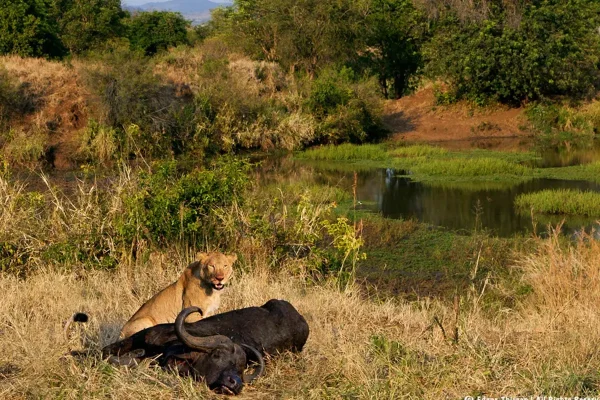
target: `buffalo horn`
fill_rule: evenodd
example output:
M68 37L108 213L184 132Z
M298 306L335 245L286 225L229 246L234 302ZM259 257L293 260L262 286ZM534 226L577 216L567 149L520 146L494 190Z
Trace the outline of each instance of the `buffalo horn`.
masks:
M233 345L233 343L228 337L221 335L216 335L204 337L199 337L191 335L185 330L184 323L185 320L191 313L198 312L202 313L201 309L197 307L188 307L181 311L177 317L175 323L175 328L177 336L184 344L191 348L201 351L210 351L218 347L229 347Z
M258 365L254 372L248 376L244 376L244 383L250 383L259 377L264 373L265 367L265 363L263 358L261 354L254 347L243 344L240 345L247 349L254 354L257 360Z

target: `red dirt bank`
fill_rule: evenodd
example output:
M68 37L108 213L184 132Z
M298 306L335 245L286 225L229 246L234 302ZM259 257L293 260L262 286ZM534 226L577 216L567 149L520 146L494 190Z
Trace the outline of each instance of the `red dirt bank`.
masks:
M466 143L470 143L466 147L492 147L506 150L510 148L520 147L531 134L524 127L528 124L521 108L504 108L498 107L486 109L482 109L462 103L448 106L436 106L433 88L427 87L411 95L400 99L387 101L385 105L384 116L384 123L391 132L393 140L412 142L448 142L449 147L464 147Z

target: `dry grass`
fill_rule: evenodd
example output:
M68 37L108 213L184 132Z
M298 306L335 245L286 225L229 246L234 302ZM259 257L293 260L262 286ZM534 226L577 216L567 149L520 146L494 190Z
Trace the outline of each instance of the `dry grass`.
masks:
M22 58L18 56L1 56L0 65L25 88L27 95L31 97L34 104L33 112L25 116L21 120L13 121L12 126L16 129L20 129L29 132L49 134L44 147L54 146L56 156L55 165L60 168L68 167L71 162L67 154L74 153L78 142L77 137L78 131L85 126L87 119L86 91L80 81L80 62L75 61L71 64L35 58ZM6 158L12 161L9 153Z
M333 283L311 284L283 272L276 274L268 272L265 265L242 265L247 272L238 272L225 296L222 310L261 304L270 298L282 298L291 301L307 319L311 328L309 340L302 355L282 355L269 363L266 376L244 390L242 398L260 399L269 398L370 398L385 399L412 398L427 399L456 398L484 392L487 396L540 394L571 396L598 392L598 380L600 327L597 308L600 298L600 243L587 240L567 249L554 237L540 242L536 253L521 257L516 269L522 272L522 283L532 291L513 307L487 311L481 293L491 288L478 288L462 295L458 320L459 338L457 345L452 340L455 315L453 305L429 299L408 303L363 298L355 287L343 293ZM115 272L75 270L71 272L40 270L24 281L9 275L0 275L0 289L4 295L0 307L0 398L196 398L213 397L204 386L145 365L135 369L113 368L99 359L96 351L116 338L119 328L144 300L175 278L191 256L186 254L153 254L148 261L122 267ZM62 339L62 324L74 311L87 311L92 317L91 322L73 334L69 344ZM80 361L62 356L71 348L87 347L95 350L94 355ZM445 336L436 322L444 326Z

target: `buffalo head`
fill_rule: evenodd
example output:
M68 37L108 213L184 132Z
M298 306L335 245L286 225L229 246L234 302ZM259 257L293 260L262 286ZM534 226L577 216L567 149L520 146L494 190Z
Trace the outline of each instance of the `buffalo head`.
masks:
M193 336L186 331L184 322L188 315L195 312L202 312L196 307L190 307L183 310L178 316L175 323L175 332L183 344L194 351L182 353L176 349L172 349L176 354L165 354L167 364L183 374L189 374L197 378L203 378L210 389L218 393L229 394L239 394L244 384L251 382L263 373L265 367L262 355L255 349L244 344L238 345L226 336L218 335L203 337ZM256 361L258 365L254 373L244 376L244 371L248 363L248 359Z

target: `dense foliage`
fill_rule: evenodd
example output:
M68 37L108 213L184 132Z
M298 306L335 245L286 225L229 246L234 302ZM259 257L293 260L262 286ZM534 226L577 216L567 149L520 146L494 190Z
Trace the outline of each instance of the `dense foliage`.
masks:
M133 49L142 50L148 54L153 54L168 47L188 42L187 35L188 22L179 14L171 12L144 12L131 15L122 9L120 0L8 0L0 4L0 54L18 54L22 56L49 57L61 57L68 54L80 54L90 50L111 48L111 41L118 42L121 38L129 41Z
M129 39L133 49L141 50L150 55L154 54L169 47L187 43L187 28L189 24L180 14L176 13L160 11L154 11L135 14L128 22Z
M127 14L121 10L121 0L52 0L51 15L58 23L60 39L71 53L80 53L99 46L111 39L123 36L125 32L122 20Z
M177 162L167 162L154 165L151 172L141 174L139 183L130 191L126 191L123 196L124 212L117 217L117 230L127 243L144 239L160 245L180 240L190 243L210 236L210 222L218 208L243 202L243 195L248 184L249 163L234 159L223 159L205 169L198 169L185 173L177 172Z
M577 97L593 94L600 81L598 70L600 43L597 27L600 23L600 4L592 0L535 0L525 1L481 0L474 2L443 0L432 1L402 0L325 1L309 0L235 0L233 7L216 9L210 23L191 30L189 24L180 14L168 12L143 12L130 15L122 10L119 0L9 0L0 7L0 53L55 57L113 46L110 40L122 38L128 41L132 49L153 55L172 46L218 37L234 51L241 51L253 59L276 63L285 71L315 79L324 71L350 68L360 76L376 77L384 97L399 97L409 92L423 70L431 77L448 82L449 92L439 94L442 102L466 98L481 104L491 101L513 104L558 95Z
M3 0L0 4L0 54L18 54L22 56L40 56L57 57L62 56L65 52L64 46L59 39L59 31L56 21L49 14L50 5L48 0Z
M517 12L511 7L512 3L497 1L489 2L490 13L482 19L472 18L462 22L456 10L446 9L436 22L435 33L425 52L428 59L427 68L432 76L445 78L451 86L455 98L465 97L481 103L491 100L515 104L525 100L533 100L552 95L568 95L576 97L592 93L599 82L598 66L600 50L600 36L596 30L599 23L600 8L598 2L587 0L562 1L545 0L527 2Z

